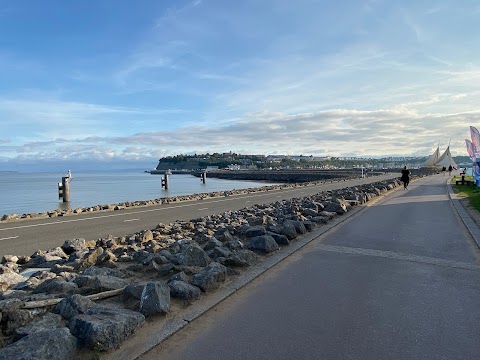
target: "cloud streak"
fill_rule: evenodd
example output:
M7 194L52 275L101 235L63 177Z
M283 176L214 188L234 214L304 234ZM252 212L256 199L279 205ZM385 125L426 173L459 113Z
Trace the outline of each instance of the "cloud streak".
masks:
M451 145L454 149L463 146L463 140L468 132L464 125L467 120L480 121L480 111L467 113L419 115L409 110L393 109L383 109L367 111L335 109L310 113L303 113L292 115L264 112L250 115L248 120L221 126L191 126L168 131L154 131L138 133L130 136L108 137L101 136L69 139L61 138L48 141L29 142L21 146L0 145L0 151L13 152L18 160L32 159L43 160L54 158L65 160L93 159L105 161L118 159L131 160L150 159L154 163L161 154L174 153L213 152L237 151L241 149L250 149L250 153L273 153L282 148L285 154L332 155L327 149L335 149L335 154L347 156L398 155L413 155L420 156L430 153L437 142L446 145L450 139L454 139Z

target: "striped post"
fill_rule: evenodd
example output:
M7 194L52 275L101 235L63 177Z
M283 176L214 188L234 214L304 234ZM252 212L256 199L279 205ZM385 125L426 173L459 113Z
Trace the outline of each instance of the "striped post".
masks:
M165 172L164 176L161 181L161 184L162 188L165 188L165 190L168 190L169 183L168 180L168 172Z
M70 186L69 186L71 178L70 176L63 176L61 184L59 181L58 186L58 190L59 200L63 198L63 202L69 202L70 200Z

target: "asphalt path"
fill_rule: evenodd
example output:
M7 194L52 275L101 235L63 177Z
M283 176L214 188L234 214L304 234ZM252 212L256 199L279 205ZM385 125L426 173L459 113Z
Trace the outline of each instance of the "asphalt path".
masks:
M68 239L83 238L87 240L94 240L107 237L108 235L122 236L148 229L153 229L160 223L171 223L177 220L189 220L207 215L218 214L226 211L239 209L256 204L264 204L290 198L307 196L322 191L331 190L389 179L400 176L392 173L383 175L315 185L303 186L291 189L279 190L207 199L196 201L189 201L158 205L131 208L115 211L107 211L84 213L63 217L0 223L0 257L6 255L31 255L38 250L47 250L61 245Z
M210 359L393 359L478 359L480 352L480 281L479 250L463 223L457 215L448 196L445 176L435 175L410 183L409 190L398 189L378 202L346 220L272 268L144 355L140 359Z

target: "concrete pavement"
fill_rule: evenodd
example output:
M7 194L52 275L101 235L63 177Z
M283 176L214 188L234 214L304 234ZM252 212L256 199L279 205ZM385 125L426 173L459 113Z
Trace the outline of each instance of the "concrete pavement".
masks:
M357 209L347 217L343 217L289 247L289 253L269 258L266 262L203 303L195 306L170 322L170 328L154 329L156 335L141 345L142 332L137 337L137 346L127 345L119 352L110 354L111 358L134 358L159 341L164 341L140 359L292 359L301 358L324 359L475 359L480 352L480 343L477 336L480 329L480 273L478 240L479 230L450 193L445 176L437 175L412 182L407 192L400 188L374 204Z

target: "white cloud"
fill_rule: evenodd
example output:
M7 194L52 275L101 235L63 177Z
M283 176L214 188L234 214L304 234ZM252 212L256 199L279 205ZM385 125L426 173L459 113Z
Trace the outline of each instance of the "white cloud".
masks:
M129 136L112 137L102 136L70 139L60 138L49 141L40 141L27 143L21 146L0 146L0 150L15 152L16 159L49 159L56 158L64 160L92 159L97 160L156 160L160 155L184 153L190 153L194 150L213 152L235 151L240 152L244 149L248 149L247 153L285 153L289 154L378 156L397 155L427 155L437 143L446 144L452 139L451 150L454 155L464 153L464 138L468 136L468 125L480 122L480 111L464 113L419 115L411 109L394 108L368 111L338 109L290 115L265 111L249 115L246 120L221 126L191 126L168 131L156 131L144 132Z

